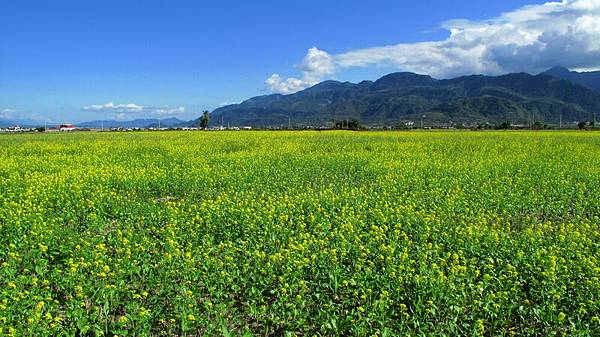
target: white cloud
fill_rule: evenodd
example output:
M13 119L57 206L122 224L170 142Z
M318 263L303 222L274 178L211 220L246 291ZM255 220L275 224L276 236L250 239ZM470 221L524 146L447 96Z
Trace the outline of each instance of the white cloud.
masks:
M297 67L303 74L302 78L288 78L284 80L279 74L274 74L265 81L265 83L270 90L284 94L288 94L296 92L319 83L323 76L334 74L336 68L333 57L329 54L315 47L309 49L303 60Z
M227 102L223 102L218 105L218 107L222 107L226 106L239 104L243 102L244 101L231 102L225 101Z
M0 119L7 119L17 123L24 123L29 124L37 122L41 123L51 121L48 117L34 113L26 113L20 110L9 108L0 109Z
M184 107L171 108L167 107L163 107L161 108L151 108L150 111L152 114L159 115L174 115L184 113L187 109Z
M335 72L335 66L333 61L333 57L327 53L315 47L308 49L307 54L300 65L298 65L298 69L299 69L304 73L305 77L311 78L312 77L319 77L323 75L327 75L331 74Z
M186 111L186 107L176 107L172 108L168 106L158 107L147 107L140 105L131 103L127 104L115 104L112 102L109 103L92 105L83 107L83 110L87 111L98 112L112 113L116 114L116 118L125 119L127 114L142 114L163 116L180 114Z
M289 94L297 92L306 88L314 85L318 83L319 81L313 78L305 78L301 79L297 78L293 78L282 79L279 74L274 74L266 80L265 83L271 91L283 94Z
M138 113L144 111L144 107L133 103L127 104L115 104L112 102L108 102L110 103L92 105L82 108L87 111L106 112L129 113Z
M13 113L17 111L18 110L7 108L3 108L5 109L0 110L0 118L7 119L11 118L13 117Z
M292 93L317 83L325 77L345 68L383 66L399 70L427 74L437 77L444 78L469 74L497 74L522 71L534 73L559 65L574 69L600 69L600 0L564 0L560 2L548 2L544 4L526 6L486 21L451 20L441 26L449 32L449 37L444 40L366 48L333 55L327 53L316 48L311 48L298 69L303 72L303 77L284 79L277 75L272 76L265 82L273 92Z

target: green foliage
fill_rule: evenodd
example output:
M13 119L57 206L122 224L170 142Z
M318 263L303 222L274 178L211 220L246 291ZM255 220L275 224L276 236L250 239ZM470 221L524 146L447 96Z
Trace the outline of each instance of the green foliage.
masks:
M546 127L543 123L539 121L536 121L532 124L531 129L536 130L541 130L546 128Z
M358 120L354 119L349 119L351 120L344 120L336 121L335 124L335 129L359 130L364 128Z
M507 130L511 128L511 126L510 122L506 121L505 121L496 126L496 129L505 130Z
M508 120L516 124L528 125L532 118L547 124L560 124L561 114L564 122L573 122L591 118L594 111L600 111L600 93L582 86L547 75L510 74L496 77L482 76L468 76L445 80L437 80L427 76L408 73L393 73L385 76L374 82L365 81L358 84L326 81L315 86L291 95L272 95L255 97L241 103L219 108L213 114L233 125L282 126L287 125L287 116L291 116L297 124L315 126L328 125L332 118L336 120L355 119L366 125L394 125L404 120L418 121L426 112L430 123L446 123L450 121L469 124L482 123L498 124Z
M579 84L600 91L600 71L585 72L581 72L569 71L569 69L562 67L555 67L543 73L545 74L553 76Z
M173 132L37 134L0 136L0 336L523 336L600 336L600 180L600 134L573 132L398 132L360 133L332 132Z
M203 111L203 114L200 119L200 128L205 129L207 129L209 125L210 119L210 112L208 111Z

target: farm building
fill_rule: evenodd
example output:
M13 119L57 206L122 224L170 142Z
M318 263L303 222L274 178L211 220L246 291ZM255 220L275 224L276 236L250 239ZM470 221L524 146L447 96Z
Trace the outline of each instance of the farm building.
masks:
M74 131L76 128L76 126L71 124L63 124L59 126L59 131Z

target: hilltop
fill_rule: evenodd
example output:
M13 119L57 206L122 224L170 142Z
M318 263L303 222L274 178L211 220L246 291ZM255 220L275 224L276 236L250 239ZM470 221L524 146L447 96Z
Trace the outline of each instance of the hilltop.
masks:
M545 73L534 75L523 73L515 73L495 77L491 76L475 75L441 80L425 75L403 72L389 74L375 81L365 81L358 83L326 81L294 94L287 95L275 94L255 97L240 103L219 108L213 111L211 125L221 124L263 126L286 126L290 122L294 125L330 125L334 120L356 119L367 125L392 125L405 121L417 121L424 118L431 122L476 123L498 123L506 121L525 124L534 120L557 125L561 117L564 123L593 120L594 111L600 111L600 93L588 87ZM198 125L198 120L184 123L188 125Z
M584 72L571 71L564 67L555 67L548 70L542 74L550 75L559 78L570 81L574 83L582 85L595 90L600 91L600 71Z

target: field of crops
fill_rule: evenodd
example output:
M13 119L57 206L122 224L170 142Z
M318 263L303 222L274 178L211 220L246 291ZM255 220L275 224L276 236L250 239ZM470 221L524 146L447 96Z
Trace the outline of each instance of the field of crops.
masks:
M0 335L29 336L237 336L425 336L600 335L600 134L589 132L416 132L392 133L305 132L164 132L156 133L90 133L0 136Z

